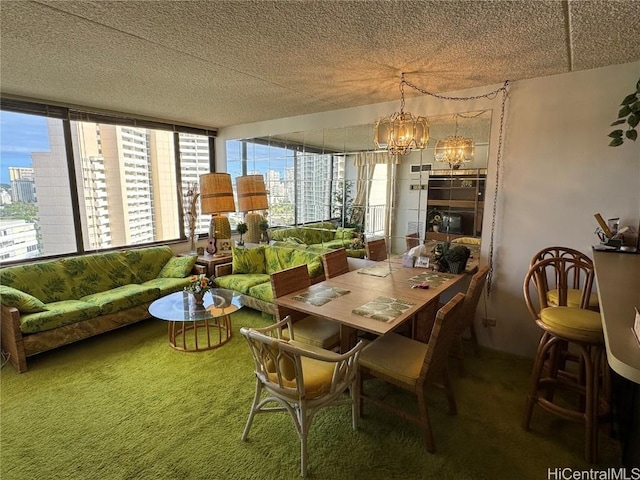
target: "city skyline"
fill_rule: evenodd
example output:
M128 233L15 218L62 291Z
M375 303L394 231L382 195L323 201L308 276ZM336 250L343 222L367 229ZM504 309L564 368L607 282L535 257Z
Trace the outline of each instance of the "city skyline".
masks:
M26 115L12 112L0 111L0 184L10 184L9 167L32 167L32 153L38 152L50 153L50 145L46 117L31 115Z

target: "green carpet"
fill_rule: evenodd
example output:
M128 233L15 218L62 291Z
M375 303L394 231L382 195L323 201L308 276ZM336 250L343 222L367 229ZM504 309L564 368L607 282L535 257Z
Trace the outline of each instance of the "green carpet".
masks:
M95 480L128 479L294 479L299 478L299 441L288 415L257 415L247 443L240 440L254 391L253 366L246 343L237 330L242 326L262 326L267 323L257 313L247 308L233 315L234 336L229 343L214 351L184 354L168 347L165 322L150 320L31 358L28 372L19 376L9 364L1 372L0 478L4 480L61 479ZM590 468L583 460L583 427L535 409L531 432L524 432L520 426L531 361L483 349L479 357L468 357L466 377L452 375L459 413L448 417L443 392L433 389L429 409L438 453L430 454L424 450L421 432L416 426L366 404L359 431L352 431L348 406L326 409L317 416L309 436L309 479L524 479L541 480L547 478L547 467ZM617 465L620 457L616 441L600 434L600 467ZM412 407L415 398L377 384L377 390L389 390L395 400Z

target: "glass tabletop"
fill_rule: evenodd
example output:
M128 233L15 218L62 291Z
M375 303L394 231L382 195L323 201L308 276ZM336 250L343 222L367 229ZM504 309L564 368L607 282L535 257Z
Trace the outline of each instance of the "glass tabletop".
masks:
M218 288L215 288L204 294L204 305L197 305L193 295L185 291L181 291L170 294L154 301L149 307L149 313L154 317L162 320L178 322L185 322L212 319L231 314L242 307L240 300L241 294L231 290Z

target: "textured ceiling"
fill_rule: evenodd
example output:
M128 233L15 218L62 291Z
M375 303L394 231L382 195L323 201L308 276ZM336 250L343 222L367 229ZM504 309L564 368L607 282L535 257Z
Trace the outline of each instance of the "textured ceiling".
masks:
M3 94L72 104L213 128L397 100L400 72L406 72L408 80L431 92L444 92L640 60L640 1L441 1L437 0L297 1L238 0L234 1L43 1L3 0L0 4L0 89Z

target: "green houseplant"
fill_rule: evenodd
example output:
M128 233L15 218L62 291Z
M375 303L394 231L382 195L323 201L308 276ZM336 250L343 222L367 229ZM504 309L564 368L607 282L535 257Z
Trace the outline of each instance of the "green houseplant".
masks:
M636 141L637 137L637 132L636 128L640 121L640 78L636 85L636 91L626 96L623 100L618 115L618 120L614 121L611 126L621 125L627 123L629 128L625 131L618 129L613 131L608 135L612 139L608 145L614 147L622 145L625 139Z
M258 225L258 226L260 230L262 233L261 243L269 243L268 229L269 227L268 221L265 219L261 219Z
M248 231L248 227L246 223L238 223L236 229L239 235L240 235L240 239L237 244L239 245L237 246L243 246L244 244L243 235Z
M471 253L469 248L463 245L458 245L451 247L443 252L442 257L446 262L448 271L451 273L457 274L463 272L466 267L467 261Z

